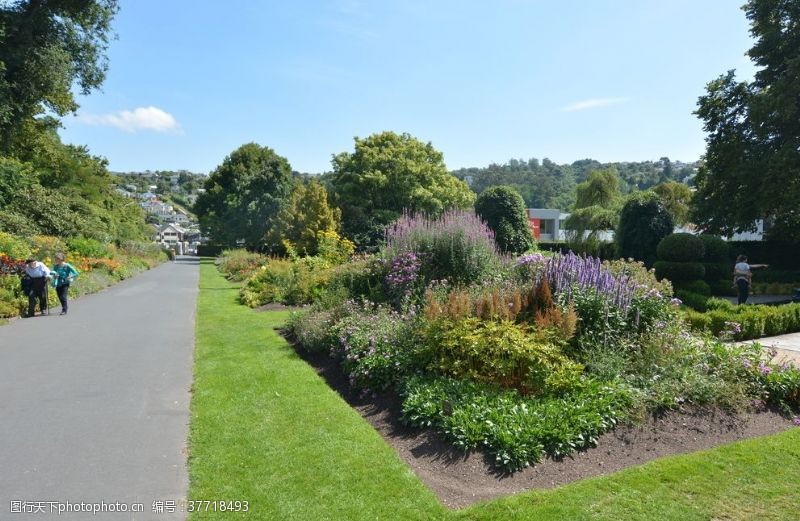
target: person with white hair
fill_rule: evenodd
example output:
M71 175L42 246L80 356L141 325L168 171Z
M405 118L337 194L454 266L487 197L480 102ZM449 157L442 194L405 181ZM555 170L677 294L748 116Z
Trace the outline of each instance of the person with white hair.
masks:
M52 276L50 271L45 264L33 258L28 258L25 262L24 272L30 279L30 284L28 294L28 310L27 317L33 317L35 314L36 302L38 298L41 315L47 314L47 280Z

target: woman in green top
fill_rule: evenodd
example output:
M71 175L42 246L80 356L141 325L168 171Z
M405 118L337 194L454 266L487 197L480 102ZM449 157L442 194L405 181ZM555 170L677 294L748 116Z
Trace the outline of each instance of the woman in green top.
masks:
M70 264L65 261L65 254L59 253L54 256L56 262L52 270L53 278L52 284L56 289L57 294L62 307L61 315L66 315L68 310L68 292L71 282L80 275L77 270Z

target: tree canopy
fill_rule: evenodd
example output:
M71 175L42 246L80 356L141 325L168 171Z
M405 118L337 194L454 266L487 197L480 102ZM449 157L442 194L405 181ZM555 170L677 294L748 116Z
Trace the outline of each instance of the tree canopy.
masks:
M747 54L758 68L753 82L737 81L733 70L708 83L706 94L699 99L696 114L702 119L708 135L704 164L696 179L698 190L695 199L695 221L707 231L726 235L755 228L755 220L763 218L774 222L770 235L788 239L800 239L800 96L800 6L796 0L749 0L743 8L751 26L750 32L756 42Z
M568 232L568 241L573 249L581 252L594 254L599 246L599 235L601 231L614 229L618 222L620 205L622 200L622 196L619 189L620 180L616 170L612 168L592 172L587 180L576 186L576 201L572 212L565 222L565 228Z
M339 153L333 159L333 175L330 182L335 195L335 201L342 211L343 232L354 240L361 249L374 247L383 236L383 230L406 210L435 216L450 208L467 208L472 206L475 196L466 184L450 174L445 165L442 153L436 150L431 143L424 143L406 133L382 132L363 138L355 138L355 151Z
M0 138L0 146L5 153L18 141L17 136L33 117L49 110L59 116L75 111L78 106L72 89L75 84L81 94L86 94L102 85L108 64L104 54L112 34L110 24L118 8L118 0L17 0L0 3Z
M475 203L476 212L494 232L497 245L502 251L514 254L520 254L532 248L534 244L527 215L525 204L521 196L514 188L505 186L498 186L487 189L479 195Z
M285 248L290 247L299 254L306 255L317 255L318 247L321 232L338 232L340 225L340 212L338 208L332 208L329 204L327 191L320 182L313 180L306 183L300 182L296 184L285 205L277 215L267 235L270 243Z
M198 197L194 209L202 229L215 243L230 247L241 245L253 250L271 250L278 245L268 244L265 235L293 188L293 181L291 167L286 159L276 154L272 149L252 143L241 146L230 154L210 175L204 186L206 192Z
M660 198L667 211L671 214L676 225L685 226L689 221L689 217L691 210L691 204L693 196L691 189L685 184L672 181L659 184L652 189Z

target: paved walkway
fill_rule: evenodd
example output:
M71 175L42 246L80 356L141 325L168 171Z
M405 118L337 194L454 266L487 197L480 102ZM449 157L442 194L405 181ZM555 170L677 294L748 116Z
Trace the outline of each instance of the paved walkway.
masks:
M185 258L166 264L99 293L74 301L67 316L52 315L15 321L0 328L0 519L161 520L184 519L184 513L154 514L153 501L175 501L177 508L187 492L186 448L194 335L194 320L199 275L197 259ZM127 507L128 513L50 515L51 508L65 508L65 503L96 503L100 508ZM12 500L36 501L49 514L12 514ZM143 505L143 513L130 512L136 503Z
M777 351L776 361L789 361L793 362L800 368L800 333L793 333L789 334L781 335L770 337L764 337L756 340L741 342L744 343L752 343L757 342L761 345L767 347L774 347Z

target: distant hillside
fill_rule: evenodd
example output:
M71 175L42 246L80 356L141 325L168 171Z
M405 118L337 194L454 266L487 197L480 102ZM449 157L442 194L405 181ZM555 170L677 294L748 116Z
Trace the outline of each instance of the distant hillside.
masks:
M667 181L678 181L690 184L699 162L688 163L671 161L666 157L656 161L601 163L595 160L587 159L576 161L571 164L557 164L545 158L540 162L536 157L528 160L512 159L502 165L494 164L482 168L476 167L453 170L452 174L461 179L467 181L475 192L479 193L491 186L502 185L514 186L521 194L528 206L534 208L559 208L566 211L574 203L575 185L586 180L590 173L598 169L615 168L623 181L622 192L647 189L659 183Z

